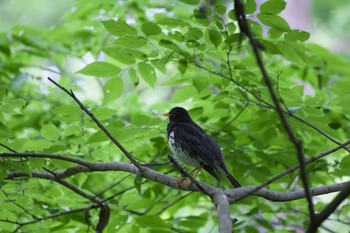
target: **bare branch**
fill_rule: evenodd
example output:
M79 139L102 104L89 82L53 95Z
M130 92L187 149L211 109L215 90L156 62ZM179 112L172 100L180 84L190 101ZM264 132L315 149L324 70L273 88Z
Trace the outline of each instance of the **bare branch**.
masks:
M53 79L49 78L48 78L51 82L70 96L79 106L95 123L105 134L124 154L137 168L141 171L142 168L131 154L118 142L115 137L111 135L111 134L102 124L89 110L85 107L75 95L72 91L67 90L67 89L56 82Z

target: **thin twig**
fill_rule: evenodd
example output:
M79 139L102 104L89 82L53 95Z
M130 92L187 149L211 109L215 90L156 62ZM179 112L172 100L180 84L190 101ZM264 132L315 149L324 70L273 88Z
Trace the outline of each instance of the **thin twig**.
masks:
M250 90L243 85L239 83L239 82L235 80L231 80L230 78L219 72L214 71L209 69L205 67L197 61L198 62L194 65L199 68L215 75L226 80L228 80L232 82L246 93L250 94L252 96L259 101L264 104L268 107L276 110L276 106L268 102L255 93ZM308 126L316 131L334 143L338 145L341 145L341 143L335 139L330 135L324 131L319 128L296 115L293 114L287 110L282 110L284 114L286 114L295 119ZM344 149L348 152L350 153L350 149L345 147Z
M101 204L101 201L92 195L89 194L83 191L77 187L63 179L58 177L55 173L46 168L43 168L44 170L53 175L54 179L52 180L60 184L74 192L79 195L89 200L94 203L99 204Z
M59 84L49 77L48 80L50 81L59 88L69 95L79 106L95 123L104 133L124 154L139 170L142 174L142 168L135 159L119 142L115 137L111 135L111 134L102 124L83 104L82 103L75 95L72 90L68 90L64 87Z
M60 155L48 154L40 153L42 154L32 153L0 153L0 159L1 157L6 158L18 158L16 157L25 158L44 158L55 159L69 162L77 164L84 166L89 167L90 163L85 161L81 160L66 156Z
M0 147L1 146L14 153L17 153L17 151L16 151L8 146L7 146L2 143L0 143Z
M171 202L169 203L156 213L156 215L159 215L172 206L184 199L192 194L193 194L193 192L189 192L184 195L182 195Z
M76 209L64 212L58 212L48 216L43 217L36 219L31 220L26 222L12 221L5 219L0 219L0 222L5 222L17 225L19 226L13 231L16 232L20 230L20 228L21 228L27 225L33 224L44 221L50 219L56 218L64 215L73 214L73 213L85 211L86 208L78 208L80 209ZM92 208L97 208L96 206Z
M238 118L244 111L248 106L249 104L249 102L246 102L244 106L235 117L231 120L225 125L220 129L213 134L212 136L216 136L217 135L226 128L231 125L234 121L238 119Z

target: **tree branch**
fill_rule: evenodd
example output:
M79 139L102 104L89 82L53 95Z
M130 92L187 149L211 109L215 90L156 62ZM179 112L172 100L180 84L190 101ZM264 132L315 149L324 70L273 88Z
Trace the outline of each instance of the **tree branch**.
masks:
M0 147L1 146L10 151L14 153L16 153L18 152L8 146L4 145L6 144L0 143Z
M279 100L274 90L273 85L265 68L263 62L262 58L260 54L260 47L258 43L254 38L250 30L249 25L246 20L246 18L243 5L241 4L240 0L234 0L235 11L238 22L239 27L242 33L244 33L248 38L254 53L258 66L261 72L266 85L268 89L272 100L275 106L281 122L285 129L290 140L294 146L296 150L300 166L300 172L302 180L306 194L306 199L307 199L310 217L310 221L313 222L315 218L315 215L312 198L309 188L309 182L304 163L304 155L303 151L302 142L295 135L288 121L284 114Z
M277 180L294 171L300 168L300 164L298 164L288 169L272 178L261 184L254 189L248 192L244 195L240 197L235 198L235 201L238 201L245 198L246 197L251 195L261 189L272 183ZM344 143L328 151L321 153L318 155L310 158L305 161L305 165L307 165L320 159L337 151L345 147L350 144L350 140L349 140Z
M89 167L90 163L82 160L62 155L47 154L27 153L19 153L15 152L17 153L2 153L0 154L0 158L13 158L17 157L22 158L42 158L55 159L69 162L84 166Z
M246 93L250 94L252 96L259 101L268 107L275 110L278 109L274 105L268 102L238 82L238 81L231 79L223 74L222 73L211 70L205 67L196 60L195 66L199 68L215 75L221 78L228 80L232 82L242 90ZM342 144L341 143L330 135L321 129L317 127L311 123L294 114L289 111L285 110L282 109L283 113L297 120L313 129L334 143L338 145ZM348 152L350 153L350 149L345 147L344 149Z
M220 233L231 233L233 228L233 222L230 215L230 204L228 200L228 198L224 191L218 188L212 197L212 202L215 204L220 228Z
M79 106L95 123L104 133L124 154L137 168L141 171L142 168L131 154L118 142L115 137L111 135L111 134L102 124L80 101L70 89L70 91L53 80L53 79L49 78L47 79L70 96Z
M350 182L345 182L342 190L326 207L318 214L316 214L315 221L310 223L308 229L307 228L307 233L316 233L318 228L336 209L345 199L349 197L350 193Z
M139 175L140 171L132 164L125 162L97 162L91 163L90 168L80 165L56 172L55 176L48 172L32 171L31 177L52 180L59 178L63 178L85 172L117 171L122 171ZM202 192L194 183L188 185L184 182L178 183L176 178L153 170L149 168L143 168L144 172L143 174L146 179L151 180L176 189L180 189L186 191L191 191ZM285 201L299 199L305 197L305 193L299 190L297 194L293 193L293 194L277 192L266 189L257 191L254 195L273 201ZM225 191L231 203L237 202L237 198L239 200L243 199L242 196L246 197L246 193L256 189L256 186L249 186L235 189L229 189ZM316 187L311 190L312 195L320 195L343 190L342 189L344 184L346 184L350 181L347 182L325 186ZM6 179L14 179L24 177L30 177L26 172L11 172ZM219 189L206 183L201 182L201 186L212 196ZM293 195L292 199L289 195Z
M27 225L33 224L44 221L50 219L56 218L65 215L72 214L78 212L82 212L86 210L86 208L78 208L80 209L69 210L71 211L59 212L55 213L48 216L42 217L25 222L12 221L5 219L0 219L0 222L5 222L17 225L19 226L13 231L16 232L20 230L20 228L21 228ZM98 208L96 207L91 207L94 208Z

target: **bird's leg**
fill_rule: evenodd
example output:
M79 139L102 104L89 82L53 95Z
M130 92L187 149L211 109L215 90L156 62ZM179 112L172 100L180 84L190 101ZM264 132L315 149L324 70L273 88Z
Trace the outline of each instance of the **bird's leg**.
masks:
M200 171L203 167L205 165L200 165L202 166L197 167L192 171L189 173L194 177L192 178L196 178ZM187 180L186 182L188 186L190 185L192 181L191 180Z
M190 173L195 179L198 174L199 174L200 170L205 166L203 165L200 166L196 168L192 171Z

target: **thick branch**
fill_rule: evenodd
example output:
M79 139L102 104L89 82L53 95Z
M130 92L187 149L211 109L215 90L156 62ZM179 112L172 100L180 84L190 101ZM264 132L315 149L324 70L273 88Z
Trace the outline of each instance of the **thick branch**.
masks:
M57 177L62 178L68 177L79 173L86 172L115 171L122 171L140 175L140 171L132 164L124 162L96 162L90 164L89 168L80 165L56 172L55 176L48 172L32 171L32 177L41 178L51 180L55 180ZM200 192L199 188L194 184L187 185L186 182L178 183L176 178L153 170L144 166L143 176L147 179L154 181L173 188L188 191L195 191ZM277 192L268 189L258 190L254 195L262 197L272 201L286 201L298 199L305 197L305 193L301 191L292 192L293 194ZM237 201L236 199L242 199L241 196L245 196L247 192L251 192L251 190L255 190L257 186L250 186L248 187L244 187L231 190L226 190L225 192L230 199L230 203L233 203ZM321 195L342 190L344 184L349 182L344 183L334 184L333 185L316 187L311 190L312 195ZM30 177L26 172L11 172L6 179L14 179L24 177ZM200 182L200 183L212 197L217 190L216 187Z
M211 201L215 204L220 228L220 233L231 233L233 228L233 224L232 220L230 216L230 204L228 200L227 195L222 191L224 190L218 190L213 196Z

